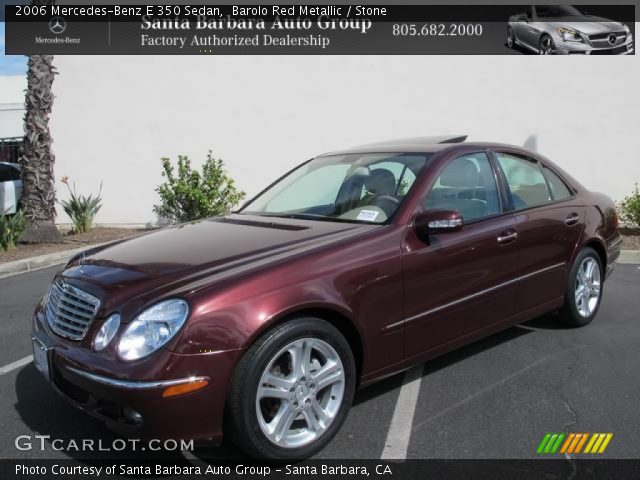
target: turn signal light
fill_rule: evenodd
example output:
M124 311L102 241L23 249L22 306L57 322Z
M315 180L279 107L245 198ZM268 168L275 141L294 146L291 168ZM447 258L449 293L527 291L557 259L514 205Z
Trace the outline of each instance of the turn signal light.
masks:
M208 385L208 380L198 380L183 384L172 386L166 389L162 394L163 398L171 397L188 393L196 391L202 389Z

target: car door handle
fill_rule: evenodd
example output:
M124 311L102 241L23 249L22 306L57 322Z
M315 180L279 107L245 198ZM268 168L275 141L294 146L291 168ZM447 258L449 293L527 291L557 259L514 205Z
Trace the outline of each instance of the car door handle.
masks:
M497 238L497 242L502 245L508 244L511 243L516 240L518 236L518 232L514 230L508 230L506 231L501 233Z
M579 215L577 213L573 213L566 217L566 218L564 222L566 226L572 226L578 223L580 219Z

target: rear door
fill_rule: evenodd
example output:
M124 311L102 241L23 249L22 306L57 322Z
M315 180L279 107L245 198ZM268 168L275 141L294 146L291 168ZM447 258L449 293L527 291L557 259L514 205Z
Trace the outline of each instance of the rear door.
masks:
M520 251L519 264L521 279L518 294L518 310L523 312L534 308L556 303L563 298L566 287L566 279L572 256L584 226L585 209L569 186L552 170L534 159L514 152L504 151L495 151L495 158L507 185L508 202L515 218Z
M419 211L437 209L458 211L463 216L463 229L457 232L430 235L428 243L418 238L413 229L408 229L403 248L405 332L406 355L409 357L440 348L447 349L449 343L512 316L516 310L516 284L518 248L515 218L503 210L501 193L491 161L484 151L457 157L446 163L420 204Z

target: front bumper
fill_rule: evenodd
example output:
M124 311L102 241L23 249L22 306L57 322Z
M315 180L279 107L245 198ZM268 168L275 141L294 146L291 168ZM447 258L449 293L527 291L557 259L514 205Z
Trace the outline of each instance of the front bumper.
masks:
M182 355L162 350L139 362L123 362L105 355L99 355L52 333L46 324L42 308L38 307L33 316L33 333L38 343L48 346L49 380L56 391L77 407L103 421L110 429L125 435L146 438L164 438L187 439L217 443L222 439L224 410L227 391L234 367L241 354L242 350L230 350L191 355ZM207 379L208 385L200 390L167 398L162 397L165 388L194 379Z
M572 55L578 54L587 55L625 55L632 54L634 50L633 36L629 34L624 42L617 45L611 46L597 47L588 43L570 42L565 42L559 37L555 38L556 48L557 54Z

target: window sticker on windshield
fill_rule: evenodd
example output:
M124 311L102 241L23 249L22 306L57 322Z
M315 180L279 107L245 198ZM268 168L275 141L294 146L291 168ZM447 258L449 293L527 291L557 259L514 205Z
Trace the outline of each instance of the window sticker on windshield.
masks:
M374 221L378 215L379 213L378 211L370 210L361 210L357 216L357 220L370 221Z

